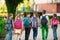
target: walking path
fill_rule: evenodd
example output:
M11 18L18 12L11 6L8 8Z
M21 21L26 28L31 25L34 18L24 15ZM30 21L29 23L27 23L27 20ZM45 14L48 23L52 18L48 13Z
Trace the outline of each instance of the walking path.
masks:
M39 26L38 31L38 33L37 40L42 40L42 36L41 29ZM49 28L49 31L48 40L53 40L53 33L51 28ZM60 40L60 26L59 24L57 31L58 36L58 40ZM30 35L29 40L33 40L33 32L31 28L31 32ZM25 38L25 31L23 31L22 38L22 40L26 39ZM16 36L17 37L13 32L13 36L12 40L16 40Z

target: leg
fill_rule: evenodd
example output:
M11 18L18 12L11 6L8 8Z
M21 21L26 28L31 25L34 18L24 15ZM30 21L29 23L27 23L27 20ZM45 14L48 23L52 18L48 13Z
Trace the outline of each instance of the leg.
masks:
M33 39L36 40L38 32L38 28L33 28Z
M47 24L45 30L46 28L46 37L45 35L46 40L47 40L48 34L48 26Z
M19 35L16 33L15 35L17 36L16 39L16 40L20 40L18 38Z
M44 40L44 27L42 25L42 40Z
M27 36L26 38L27 34L27 28L25 28L25 40L27 40Z
M6 36L4 40L7 40L8 38L8 34L6 34Z
M18 34L18 40L21 40L21 36L22 35Z
M29 38L30 32L30 28L25 28L25 40L28 40Z
M56 29L56 40L58 40L57 35L57 26Z
M56 27L53 27L53 34L54 40L56 40L57 36L57 34Z
M12 32L9 32L8 35L8 40L12 40Z
M19 36L19 40L21 40L22 30L21 28L20 31L20 32L18 36Z

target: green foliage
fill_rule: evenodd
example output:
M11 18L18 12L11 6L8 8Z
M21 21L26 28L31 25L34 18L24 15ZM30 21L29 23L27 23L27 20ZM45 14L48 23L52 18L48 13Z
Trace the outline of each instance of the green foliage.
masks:
M58 16L58 19L60 23L60 16Z
M49 19L52 19L53 16L49 16Z
M0 17L0 37L3 37L4 35L4 30L5 20L4 22L3 17Z

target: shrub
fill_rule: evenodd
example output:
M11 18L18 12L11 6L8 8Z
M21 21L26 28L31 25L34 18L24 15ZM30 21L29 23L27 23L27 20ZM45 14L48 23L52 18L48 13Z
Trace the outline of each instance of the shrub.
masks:
M0 37L3 37L4 35L4 30L5 20L4 22L3 17L0 17Z

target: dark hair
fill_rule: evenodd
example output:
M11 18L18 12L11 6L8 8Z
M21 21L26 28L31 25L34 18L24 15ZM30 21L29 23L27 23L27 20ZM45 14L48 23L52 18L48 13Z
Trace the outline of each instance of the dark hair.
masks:
M47 13L46 12L46 10L43 10L43 14Z
M7 22L8 23L9 16L10 18L13 14L11 12L9 15L8 13ZM12 19L13 19L13 18L12 17Z
M53 14L53 19L55 16L58 20L57 14Z
M27 16L25 11L24 13L24 17L26 17Z
M52 15L55 17L57 17L57 14Z

